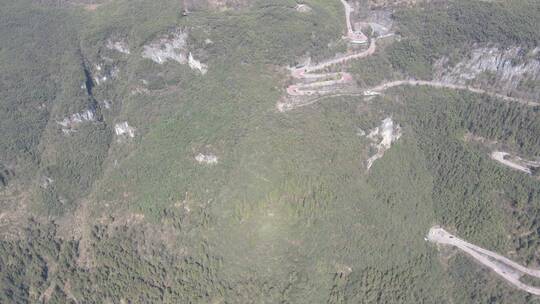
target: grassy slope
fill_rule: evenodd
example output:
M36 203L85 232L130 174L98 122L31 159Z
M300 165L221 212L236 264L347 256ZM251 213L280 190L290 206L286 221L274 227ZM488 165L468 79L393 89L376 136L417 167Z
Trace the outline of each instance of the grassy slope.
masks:
M90 178L98 181L89 197L93 216L142 213L160 228L144 238L143 229L132 232L97 226L91 232L91 251L98 265L89 272L76 265L76 243L62 241L33 243L36 233L44 234L37 239L52 240L51 226L29 229L29 240L1 243L0 270L7 269L5 297L15 290L19 299L35 299L51 282L70 283L74 295L89 302L118 301L212 302L222 300L233 302L351 303L356 302L415 303L442 303L462 296L446 289L456 282L443 275L436 251L422 240L427 229L436 222L454 227L477 243L498 249L511 249L511 244L503 241L505 226L515 219L507 219L500 208L490 209L491 189L507 186L509 197L523 204L538 205L536 195L530 203L524 192L534 192L536 184L498 167L463 144L457 136L472 123L470 112L459 110L475 97L446 95L441 92L398 91L388 102L373 106L368 114L357 115L358 98L333 99L289 114L277 113L273 106L282 93L284 72L276 70L309 51L315 56L326 56L328 42L339 39L335 29L341 29L341 8L338 2L312 1L314 15L297 15L292 1L277 1L275 6L260 2L255 10L223 13L194 12L190 17L181 17L175 1L149 6L145 1L116 1L83 18L85 25L81 31L82 53L88 62L99 57L104 41L111 33L126 35L135 55L118 60L124 74L114 87L97 88L94 94L100 98L115 96L118 103L101 127L110 132L113 120L127 119L139 132L133 142L118 144L108 140L96 146L108 151L104 175ZM143 43L176 24L192 29L191 43L203 49L211 70L203 77L176 63L157 67L137 56ZM357 127L372 128L390 114L403 126L404 136L367 175L364 168L369 142L355 135ZM177 224L180 258L156 245L145 247L145 243L164 234L160 225ZM130 96L130 86L142 78L165 71L156 81L158 87L174 86L174 90L150 96ZM221 157L218 165L209 168L193 161L197 152L211 151ZM61 141L67 149L85 149L86 131L70 142ZM55 109L60 116L80 109L64 104ZM478 125L478 131L496 135L499 127ZM73 83L68 88L79 84L81 73L74 65ZM489 298L493 291L478 285L482 297ZM58 270L43 276L51 260ZM67 191L72 187L68 176L60 185ZM405 96L407 108L391 102ZM15 266L20 264L29 276L12 276L23 271ZM64 301L66 296L61 289L53 294ZM191 212L175 206L187 202ZM524 248L521 255L531 255L532 248ZM206 37L215 43L203 48ZM493 107L479 105L478 113ZM73 193L85 194L84 189L76 189ZM66 159L65 153L51 159ZM17 254L29 249L29 256ZM508 141L508 134L497 135ZM477 290L468 290L472 298ZM520 115L517 120L531 119ZM66 154L79 155L76 150Z
M345 264L355 269L383 273L405 271L416 272L415 265L428 257L422 238L433 217L429 197L430 180L411 165L423 159L404 159L395 153L396 163L406 163L402 171L392 172L394 179L383 181L384 170L371 179L366 179L361 150L367 143L355 135L357 118L346 108L329 108L284 116L275 111L274 106L282 93L280 77L268 63L284 65L305 52L307 47L322 48L309 43L311 30L305 22L298 23L294 14L286 13L279 15L282 22L272 21L279 8L267 8L250 15L242 16L216 17L214 31L241 34L235 35L209 34L215 45L226 45L209 60L210 71L205 77L191 76L180 84L180 101L177 94L164 94L157 99L145 98L146 104L175 102L174 111L152 125L142 126L144 134L137 141L138 148L129 154L102 184L100 201L114 204L118 202L135 212L144 212L149 219L157 220L176 203L189 199L209 206L211 221L199 232L210 240L210 253L223 258L223 273L228 280L237 284L252 276L256 281L248 284L264 297L263 281L277 289L267 295L276 300L289 285L291 299L308 302L330 297L327 285L334 285L334 273ZM200 166L193 158L199 152L208 150L220 156L220 163L214 167ZM143 101L133 100L126 104L130 119L144 123L138 106L128 104L134 102L144 108ZM354 281L335 290L342 297L359 297L351 294L357 284L367 283ZM408 174L422 179L417 188L402 184ZM307 286L288 278L292 269L307 280ZM295 28L297 46L287 50L291 37L285 30ZM418 288L429 288L428 274L422 273ZM395 221L387 222L387 214L397 214ZM414 139L401 149L414 149ZM408 279L395 273L401 285ZM389 198L384 191L390 188L396 188ZM423 199L417 198L418 189L424 189ZM415 235L413 243L403 235ZM265 22L284 26L269 26ZM409 193L404 193L399 189L408 189Z

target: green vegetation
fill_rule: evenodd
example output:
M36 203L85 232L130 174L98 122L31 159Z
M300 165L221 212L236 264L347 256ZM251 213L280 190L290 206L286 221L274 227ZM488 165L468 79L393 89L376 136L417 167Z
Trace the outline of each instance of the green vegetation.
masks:
M535 48L540 42L540 36L536 28L540 21L540 17L537 13L540 9L540 2L527 0L507 2L501 1L496 2L459 0L449 2L448 4L435 2L424 7L415 7L396 13L395 18L399 25L399 32L405 39L401 43L395 44L389 50L392 63L395 68L415 77L424 78L432 74L427 71L433 62L444 55L453 58L460 56L465 48L478 43L506 46L513 46L517 45L527 48Z
M537 13L540 9L540 3L534 0L506 1L480 1L458 0L456 1L434 1L428 4L397 11L394 16L398 29L396 33L403 37L401 41L395 42L373 57L365 58L353 64L352 71L361 76L359 80L360 84L371 86L379 83L386 79L409 77L429 80L432 76L432 64L445 55L452 60L459 60L473 44L485 44L498 45L504 47L517 45L526 48L534 49L540 42L540 35L537 30L537 26L540 22L540 17Z
M422 239L431 226L438 223L479 245L504 253L513 251L515 260L538 265L540 185L536 179L496 164L482 148L463 140L467 131L510 147L521 155L540 156L539 110L468 93L422 88L397 88L371 101L358 97L329 98L297 111L278 113L274 105L283 95L285 68L307 53L316 61L342 50L342 7L338 1L307 0L311 13L296 13L294 0L256 1L248 8L219 12L196 10L184 17L177 1L112 0L90 12L77 5L47 5L32 1L3 1L0 20L0 122L0 231L8 226L10 234L0 239L0 303L148 303L528 303L532 298L483 272L461 255L444 266L436 249ZM385 79L408 76L429 79L434 58L459 54L463 48L476 42L498 42L534 46L539 42L534 26L538 4L533 1L518 1L507 4L454 0L447 5L435 4L396 11L395 17L403 39L387 43L375 56L356 62L352 70L363 85L374 85ZM188 48L210 68L205 76L173 61L160 65L140 56L144 45L177 27L189 32ZM389 115L402 127L403 135L367 173L365 161L372 152L371 141L357 132L374 128ZM64 132L59 121L88 109L95 109L95 118ZM99 86L95 81L99 65L120 70L117 77ZM125 39L130 48L130 56L106 49L107 39ZM137 130L134 139L114 135L114 124L125 121ZM219 158L216 165L199 164L194 158L199 153L213 153Z
M37 168L39 161L39 144L41 140L41 136L47 124L52 106L63 80L62 75L53 73L61 68L63 50L72 48L74 44L73 33L65 28L70 19L65 12L37 9L27 3L23 4L18 1L7 1L3 6L0 18L0 37L4 42L0 48L1 87L0 92L0 127L2 131L0 138L0 163L12 168L21 178L33 171ZM34 20L30 25L27 20Z
M452 279L454 287L453 295L457 301L464 303L535 303L534 296L518 291L510 287L507 283L492 275L480 268L472 261L463 256L456 256L453 268L456 270L451 272Z
M456 228L463 237L472 241L485 244L490 248L502 248L500 242L506 239L503 233L508 227L504 226L504 207L497 196L504 192L504 199L526 205L535 206L540 204L540 189L537 181L525 175L510 171L489 159L489 155L471 148L463 139L464 130L517 147L520 152L528 155L539 152L540 142L532 140L520 141L521 136L540 132L539 120L537 110L471 94L458 94L450 92L435 92L425 89L403 90L398 94L406 96L406 119L420 139L419 146L424 152L434 179L434 188L433 197L438 216L443 225ZM513 123L506 122L508 118L512 118ZM497 205L498 200L502 205Z
M440 54L452 49L472 43L498 43L506 46L513 45L519 45L529 47L536 47L540 41L540 35L536 29L536 25L540 22L540 17L537 13L540 8L540 4L533 0L524 0L508 2L504 1L475 1L457 0L447 4L434 2L426 7L415 7L395 14L396 20L400 25L400 32L406 37L418 37L425 49L435 54Z

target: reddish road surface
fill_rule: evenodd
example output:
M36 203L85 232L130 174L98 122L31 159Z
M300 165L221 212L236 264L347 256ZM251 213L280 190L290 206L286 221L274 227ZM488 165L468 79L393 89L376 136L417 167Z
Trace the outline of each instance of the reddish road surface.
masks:
M434 81L412 80L410 79L387 82L359 93L352 90L346 93L337 85L350 84L354 82L353 77L349 74L344 72L322 73L313 73L333 66L346 63L348 61L367 57L375 53L376 49L376 38L371 38L368 49L355 53L349 54L326 60L314 65L308 65L304 67L290 69L292 77L303 82L290 85L286 90L288 96L293 97L306 97L315 96L315 99L310 100L306 100L300 103L288 102L279 102L277 105L278 110L282 112L311 104L323 97L351 95L359 95L370 96L379 95L384 91L394 87L408 85L416 86L418 85L459 90L466 90L474 93L485 94L507 101L516 102L531 106L539 106L539 103L512 97L472 87ZM347 28L347 38L352 42L358 42L361 37L365 38L365 43L369 40L363 33L354 31L350 17L350 15L353 10L346 0L340 0L345 9L345 20Z
M347 32L347 37L351 42L352 43L361 44L369 42L367 36L360 31L354 31L352 23L350 17L351 13L355 10L350 6L346 0L341 0L342 4L344 5L345 11L346 20Z

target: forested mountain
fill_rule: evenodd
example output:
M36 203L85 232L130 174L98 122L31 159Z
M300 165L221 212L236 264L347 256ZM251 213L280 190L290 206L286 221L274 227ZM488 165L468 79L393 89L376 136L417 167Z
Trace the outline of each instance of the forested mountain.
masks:
M241 0L219 1L137 0L0 0L0 255L0 303L530 303L536 300L535 292L514 283L512 276L533 287L537 279L522 269L505 277L495 270L509 262L478 263L478 250L468 254L462 247L441 244L426 236L433 226L440 227L472 243L532 269L540 267L540 2L533 0L497 1Z

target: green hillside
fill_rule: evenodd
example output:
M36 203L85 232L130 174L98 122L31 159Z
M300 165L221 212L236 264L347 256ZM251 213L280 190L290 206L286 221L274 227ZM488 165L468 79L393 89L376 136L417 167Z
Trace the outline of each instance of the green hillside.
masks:
M506 101L492 94L424 86L398 86L371 98L356 94L318 98L316 102L284 113L275 109L291 82L287 67L301 64L305 56L317 63L347 51L341 1L311 0L301 2L311 9L302 13L294 0L255 1L214 10L212 5L190 6L188 1L111 0L94 6L76 1L0 0L0 189L0 303L534 303L537 298L509 284L456 249L441 248L423 239L431 227L438 224L472 243L494 251L528 267L540 265L540 180L536 171L529 174L507 168L489 157L494 147L534 160L540 158L540 107ZM539 2L524 0L507 3L459 0L388 6L396 36L380 42L374 55L323 71L348 70L360 91L387 81L406 79L436 80L436 64L443 56L452 64L464 60L471 48L520 46L523 60L538 61ZM368 134L389 117L400 127L400 137L368 170L365 163L378 149ZM540 86L529 70L528 88L522 83L508 96L533 96ZM164 42L173 39L182 53L169 53ZM118 132L127 125L134 134ZM208 68L203 73L192 60ZM466 140L469 133L483 140ZM486 84L497 76L484 75ZM153 56L145 56L154 43Z

